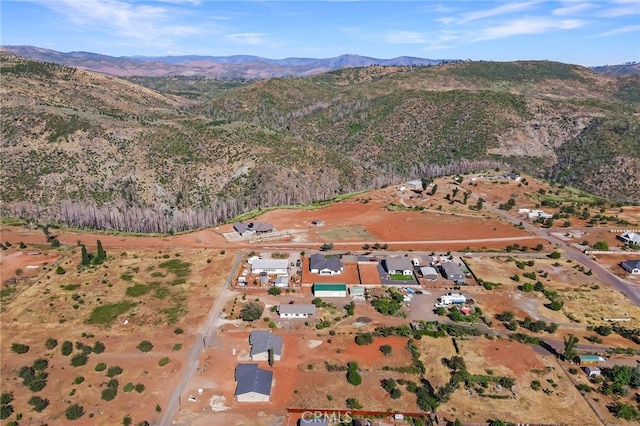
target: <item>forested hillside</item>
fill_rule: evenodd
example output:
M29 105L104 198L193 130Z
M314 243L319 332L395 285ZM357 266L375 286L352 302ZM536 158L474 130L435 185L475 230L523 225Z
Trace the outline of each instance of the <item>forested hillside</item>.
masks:
M632 176L640 176L639 78L604 77L581 67L549 62L465 62L432 67L378 67L356 68L305 78L274 79L248 83L179 78L122 80L69 67L27 60L1 53L2 134L0 195L4 215L18 215L63 220L73 225L144 232L169 232L209 226L252 208L317 201L347 192L375 188L407 179L503 166L558 180L622 202L640 203L640 184Z

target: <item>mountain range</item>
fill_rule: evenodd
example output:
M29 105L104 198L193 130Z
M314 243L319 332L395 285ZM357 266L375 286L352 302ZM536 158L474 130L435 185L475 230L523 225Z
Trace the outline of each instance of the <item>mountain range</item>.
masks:
M74 226L144 232L170 232L209 226L252 209L325 200L348 192L371 189L411 179L497 168L524 172L565 185L571 185L621 203L640 203L640 75L620 77L599 74L585 67L548 61L486 62L463 61L431 66L380 66L354 67L303 77L234 81L190 76L117 78L111 75L0 53L1 136L0 143L0 207L4 215L63 221Z
M350 54L329 58L296 58L272 59L249 55L217 56L184 55L180 56L147 56L117 57L88 52L63 52L31 46L1 46L0 50L28 59L55 63L122 77L140 76L151 77L184 76L198 76L208 78L235 79L261 79L282 77L307 76L334 71L346 68L376 66L431 66L449 62L460 62L460 59L429 59L405 56L388 59L382 59ZM640 63L629 63L617 65L607 65L590 68L596 72L607 75L622 76L640 74Z

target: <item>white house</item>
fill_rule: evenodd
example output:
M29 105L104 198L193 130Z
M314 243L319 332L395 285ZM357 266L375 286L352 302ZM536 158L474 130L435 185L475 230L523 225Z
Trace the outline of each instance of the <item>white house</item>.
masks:
M640 245L640 234L638 234L634 232L625 232L618 237L619 239L628 244Z
M407 257L401 256L390 256L385 259L385 265L387 272L391 275L395 275L400 274L404 275L409 276L413 275L413 266L411 262Z
M344 270L344 267L340 259L336 256L326 256L321 253L317 253L309 257L309 269L311 273L328 276L337 275L341 274Z
M287 274L288 268L288 261L285 259L255 259L251 264L251 270L253 274L258 274L264 272L271 274Z
M282 288L288 287L288 282L289 282L288 278L290 278L286 275L278 275L275 280L274 285L275 287Z
M273 359L276 361L280 360L283 346L283 340L282 336L273 334L269 331L263 330L255 330L250 333L249 342L251 346L250 354L252 361L268 361L269 357L269 350L273 351Z
M628 260L621 263L621 266L628 272L635 275L636 274L640 274L640 260L635 259L637 260Z
M258 364L237 364L235 372L235 379L237 383L235 394L234 394L238 402L269 402L273 378L273 373L271 371L258 368Z
M281 304L278 308L279 317L285 319L308 318L316 314L316 306L312 304Z

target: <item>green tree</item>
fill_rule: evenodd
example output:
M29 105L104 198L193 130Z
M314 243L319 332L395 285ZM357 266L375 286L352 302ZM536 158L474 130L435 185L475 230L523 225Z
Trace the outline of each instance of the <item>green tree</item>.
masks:
M48 399L44 399L38 396L33 396L28 400L29 404L33 406L34 411L38 412L42 412L49 404L49 400Z
M437 183L436 185L435 183L432 187L430 194L432 196L434 196L436 194L438 187Z
M104 352L106 348L104 344L105 343L99 342L101 341L96 341L93 346L92 351L97 354L103 353Z
M598 241L593 245L594 250L601 251L608 251L609 249L609 244L605 241Z
M107 377L109 377L111 378L116 376L122 374L123 370L121 367L117 366L111 366L107 371Z
M14 401L14 396L12 392L2 392L2 394L0 396L0 405L5 405L9 404Z
M85 412L83 407L77 404L73 404L73 405L68 406L66 410L65 411L65 415L68 420L74 420L78 419L83 416Z
M255 302L249 302L241 308L240 316L243 320L251 322L256 320L260 318L264 310L264 306L259 303Z
M132 418L128 415L124 417L122 423L123 426L131 426L132 422Z
M138 349L143 352L150 352L153 348L153 344L150 342L146 340L142 340L137 346Z
M56 269L56 274L61 275L65 274L66 272L64 268L60 265L58 265Z
M379 347L379 349L385 356L391 355L392 351L392 347L389 345L383 345Z
M578 342L579 338L572 334L570 334L564 338L564 350L563 355L566 360L573 360L577 353L575 349Z
M49 337L45 342L45 348L51 350L55 348L58 344L58 342L55 338Z
M11 416L14 411L13 405L9 404L2 404L4 405L0 405L0 419L4 420L5 419Z
M17 343L12 343L11 348L12 351L18 354L23 354L28 352L30 348L28 345Z
M553 251L553 252L549 254L549 257L553 259L559 259L561 257L561 253L557 252L558 251Z
M83 353L78 353L71 358L71 365L75 367L83 366L87 364L88 360L87 354Z
M281 290L280 288L273 286L269 288L268 293L269 295L273 295L275 296L280 295L282 291Z
M100 264L101 263L105 260L106 260L107 255L103 248L102 244L100 240L97 240L97 251L96 258L100 260Z
M90 265L91 261L91 259L85 245L83 244L81 247L81 263L83 266L87 266Z

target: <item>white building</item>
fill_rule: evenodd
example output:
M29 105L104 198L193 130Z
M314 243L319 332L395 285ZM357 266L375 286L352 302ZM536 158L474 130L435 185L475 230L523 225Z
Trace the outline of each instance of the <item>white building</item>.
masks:
M235 379L237 384L235 395L238 402L269 402L273 378L273 373L271 371L258 368L258 364L237 364L235 372Z
M308 318L316 314L316 306L312 304L285 304L280 306L279 304L278 311L280 318L294 319L299 318Z
M288 261L285 259L254 259L251 265L251 270L253 274L258 274L264 272L271 274L287 274L288 268Z

